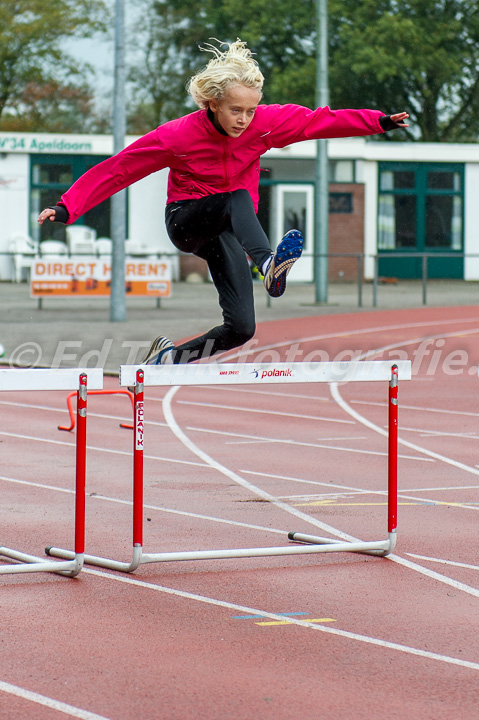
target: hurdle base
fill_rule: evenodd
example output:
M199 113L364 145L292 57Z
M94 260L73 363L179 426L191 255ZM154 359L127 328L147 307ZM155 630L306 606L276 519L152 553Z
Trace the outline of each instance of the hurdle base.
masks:
M142 564L162 562L173 562L258 557L266 557L290 555L299 555L330 552L351 552L362 553L380 556L385 556L393 551L396 541L396 532L391 532L387 540L380 541L362 542L339 541L329 538L323 538L290 531L287 538L302 545L295 545L258 548L245 548L218 550L185 551L158 553L144 553L141 545L134 545L133 550L133 557L130 563L92 555L84 554L84 563L122 572L133 572ZM47 555L69 559L74 558L74 552L54 547L47 547L45 551Z
M330 552L343 550L380 556L386 556L394 551L397 540L397 532L394 530L388 533L388 539L383 541L362 542L340 541L329 538L325 538L294 532L288 533L288 538L295 542L318 545L324 546L323 552Z
M0 574L11 574L35 572L51 572L63 575L69 577L74 577L78 575L82 568L84 563L84 558L83 554L73 553L70 562L59 562L47 561L43 558L31 555L8 548L4 547L0 547L0 557L5 557L16 561L21 564L7 565L0 565Z
M136 570L142 561L142 547L136 544L133 548L133 555L130 563L110 559L87 554L84 555L84 563L122 572L132 572ZM71 559L76 555L71 551L50 546L46 546L45 553L49 556Z

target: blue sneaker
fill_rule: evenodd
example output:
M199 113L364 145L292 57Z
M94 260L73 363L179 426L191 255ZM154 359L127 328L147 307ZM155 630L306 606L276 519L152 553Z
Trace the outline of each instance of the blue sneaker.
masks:
M141 364L145 364L154 365L163 364L162 361L166 353L175 349L174 344L167 338L159 335L152 343Z
M279 297L285 292L286 286L286 278L294 263L301 257L303 246L303 238L301 233L297 230L290 230L283 238L271 260L270 264L264 277L264 286L271 297Z

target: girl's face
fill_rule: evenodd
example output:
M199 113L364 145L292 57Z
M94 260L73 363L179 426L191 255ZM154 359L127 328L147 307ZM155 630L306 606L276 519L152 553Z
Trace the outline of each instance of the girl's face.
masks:
M217 128L225 131L228 136L236 138L240 136L247 128L253 119L257 107L261 98L261 92L257 89L247 87L243 85L234 85L229 87L222 99L218 100L210 100L210 109L214 115L214 123Z

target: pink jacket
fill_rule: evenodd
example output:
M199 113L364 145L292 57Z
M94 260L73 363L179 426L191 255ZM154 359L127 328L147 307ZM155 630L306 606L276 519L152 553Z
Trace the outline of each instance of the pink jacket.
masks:
M80 177L61 198L60 204L65 205L69 213L68 225L75 222L81 215L115 193L148 175L166 167L170 168L168 184L167 202L200 198L212 194L240 189L248 189L257 211L260 157L271 148L281 148L293 143L310 139L362 136L383 133L379 122L382 112L371 110L331 110L328 106L314 110L295 105L259 105L250 125L239 138L233 138L222 134L214 127L205 110L200 110L162 125L133 143L118 154L100 163Z

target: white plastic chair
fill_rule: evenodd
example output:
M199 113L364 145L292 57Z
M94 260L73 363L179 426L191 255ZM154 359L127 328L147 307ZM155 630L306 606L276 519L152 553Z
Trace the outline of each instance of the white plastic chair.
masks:
M105 237L95 239L95 246L97 256L112 255L112 239Z
M23 270L30 271L35 258L38 252L38 244L28 236L19 234L12 236L9 240L8 249L12 255L14 275L15 282L20 283L23 278Z
M66 244L62 242L57 240L46 240L41 242L39 248L40 252L40 256L51 255L67 255L67 249Z
M149 245L131 239L127 239L125 242L125 256L135 258L133 257L152 259L156 259L156 254Z
M90 227L84 226L73 226L66 226L66 235L68 248L70 255L86 254L91 255L96 255L95 243L96 239L96 231Z

